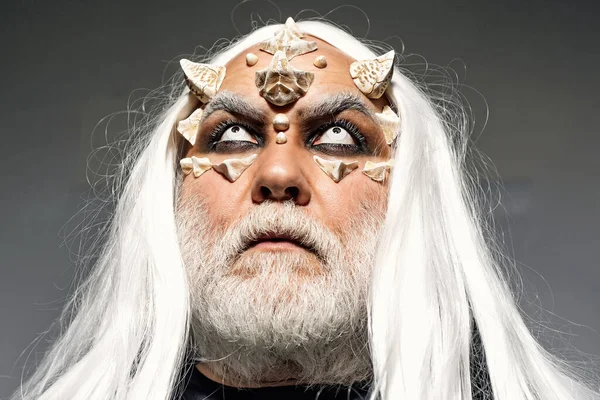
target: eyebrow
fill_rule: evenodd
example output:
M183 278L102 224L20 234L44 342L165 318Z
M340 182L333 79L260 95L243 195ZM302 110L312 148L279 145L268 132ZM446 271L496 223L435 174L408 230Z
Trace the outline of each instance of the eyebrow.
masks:
M360 112L369 118L374 122L377 122L376 116L362 100L358 95L350 92L341 92L333 95L329 96L322 100L299 111L299 115L302 119L311 120L333 117L342 112L348 110L352 110ZM235 93L228 91L223 91L216 94L207 105L202 116L202 121L206 120L214 113L218 111L224 111L232 114L241 116L246 119L253 120L263 125L267 123L267 119L263 110L251 104Z
M299 112L300 118L307 120L317 119L325 117L332 117L346 110L352 110L360 112L369 118L374 122L377 122L376 116L362 100L358 95L350 92L340 92L326 98L312 105L307 107Z
M232 114L241 116L249 120L253 120L261 124L265 124L267 120L265 113L259 108L252 105L241 97L230 91L223 91L216 94L209 102L204 110L202 117L202 121L206 120L210 115L218 111L224 111Z

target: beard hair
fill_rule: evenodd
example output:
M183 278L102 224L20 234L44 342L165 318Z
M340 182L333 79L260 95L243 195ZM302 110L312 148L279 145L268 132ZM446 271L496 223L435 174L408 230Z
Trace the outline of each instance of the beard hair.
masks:
M322 223L311 217L292 202L277 203L268 201L252 207L249 213L228 227L223 224L210 224L205 204L197 199L179 201L176 217L180 246L189 281L191 310L191 348L194 361L203 363L214 374L237 386L257 386L289 380L304 384L347 384L372 378L372 367L368 342L367 305L371 272L375 257L377 242L385 211L375 202L365 202L353 216L345 221L339 237ZM275 251L244 250L251 238L274 232L284 232L301 239L302 244L313 250Z

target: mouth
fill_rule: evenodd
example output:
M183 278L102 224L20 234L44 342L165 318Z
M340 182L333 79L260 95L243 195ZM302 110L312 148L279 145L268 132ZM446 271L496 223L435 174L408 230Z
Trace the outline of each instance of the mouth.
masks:
M315 254L317 253L314 248L305 244L301 239L288 234L266 233L250 241L244 250L252 250L250 249L263 250L279 251L288 250L305 250Z

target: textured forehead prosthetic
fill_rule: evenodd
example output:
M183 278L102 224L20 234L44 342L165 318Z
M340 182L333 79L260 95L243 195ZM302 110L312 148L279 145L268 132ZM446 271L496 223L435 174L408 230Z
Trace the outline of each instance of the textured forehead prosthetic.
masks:
M278 107L285 106L296 101L307 93L314 79L314 74L294 67L290 62L293 58L318 50L316 41L305 40L304 36L292 18L288 18L282 28L271 38L259 44L260 51L273 55L268 67L255 73L255 84L263 98L270 103ZM395 53L393 50L374 59L354 61L348 69L355 85L370 99L378 99L384 94L392 78L395 60ZM196 63L182 58L181 65L190 91L203 103L207 103L217 92L225 77L226 67L217 65ZM253 163L257 154L239 159L228 159L219 164L212 164L208 158L199 158L194 156L180 160L182 170L186 175L192 173L197 178L212 168L233 183ZM313 160L336 184L358 167L358 161L346 162L339 160L329 160L314 155ZM382 127L387 144L392 145L399 132L400 118L389 106L385 106L381 113L375 113ZM198 108L186 119L178 123L177 130L190 144L194 145L203 113L202 108ZM393 163L392 159L384 162L367 161L362 172L374 181L383 182ZM284 113L277 113L272 122L276 135L275 141L278 145L287 143L286 131L290 128L289 118ZM317 55L312 62L316 68L322 69L327 67L328 62L324 55ZM247 53L245 58L246 66L251 67L257 64L259 56L253 53Z
M263 51L273 55L272 61L268 67L255 73L255 84L260 90L260 95L269 102L277 106L284 106L297 100L307 92L314 79L314 73L303 71L292 66L289 61L297 56L317 50L317 42L304 40L302 34L292 18L288 18L282 29L270 39L261 43L259 48Z

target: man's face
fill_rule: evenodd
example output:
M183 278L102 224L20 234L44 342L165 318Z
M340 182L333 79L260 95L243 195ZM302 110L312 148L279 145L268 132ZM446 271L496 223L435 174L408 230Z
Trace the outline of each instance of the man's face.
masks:
M182 252L190 280L196 339L200 344L202 356L218 358L241 348L253 357L245 368L229 365L224 369L235 370L240 381L253 379L250 370L258 371L263 378L276 380L315 375L323 377L323 371L308 371L311 343L317 343L315 352L328 354L327 343L338 348L346 346L356 365L338 354L327 368L340 370L332 373L331 379L352 379L364 377L365 358L355 355L365 351L350 348L366 344L366 297L378 230L383 220L387 195L387 184L374 181L360 172L366 161L380 162L389 160L391 152L375 116L388 104L386 99L370 100L355 86L349 73L349 66L354 60L320 39L305 37L318 43L317 51L293 58L290 63L296 68L314 73L314 80L307 93L297 101L282 107L275 106L261 97L255 83L255 71L267 68L273 57L255 46L239 55L226 65L227 73L218 93L206 106L195 145L186 147L184 157L207 157L213 165L232 158L241 158L257 154L256 160L233 183L212 169L196 178L191 174L184 177L179 195L178 224ZM358 161L359 167L336 184L313 160L314 155L327 159L347 162ZM272 120L279 112L289 119L286 144L278 144ZM259 56L258 64L250 67L244 62L247 51ZM314 67L313 61L317 55L325 56L328 63L325 69ZM279 363L286 365L277 371L272 368ZM341 372L343 368L361 371ZM265 358L263 371L259 364Z
M251 115L235 114L226 110L228 100L215 108L209 107L212 113L202 122L195 146L189 146L185 156L208 157L214 165L228 158L239 158L258 153L256 161L233 183L212 170L197 178L190 174L184 178L181 197L185 199L202 199L207 209L208 217L214 227L227 227L245 215L254 207L268 200L279 202L291 200L312 217L321 221L339 236L346 227L346 222L360 209L359 204L378 203L384 200L386 188L360 172L366 161L384 161L390 158L390 148L385 142L381 126L374 119L374 114L382 111L384 105L388 104L384 97L371 101L355 86L349 73L349 66L354 60L325 42L309 37L318 43L318 51L295 57L291 62L296 68L314 73L315 78L308 92L296 102L283 107L274 106L261 97L255 83L255 71L267 67L273 56L259 50L257 45L247 50L260 56L258 63L250 68L245 63L245 51L226 65L227 72L219 93L227 92L250 108ZM328 159L338 159L346 162L359 161L359 168L337 183L323 173L313 159L313 154ZM285 133L288 139L286 144L276 144L275 139L277 132L273 127L272 120L276 113L285 113L291 124ZM250 251L305 251L291 243L264 241ZM335 115L324 113L332 99L341 94L353 96ZM321 70L312 64L316 55L324 55L328 61L327 67ZM343 129L336 136L336 126ZM359 100L361 108L352 102ZM226 141L227 137L238 139ZM337 120L344 122L332 125Z

